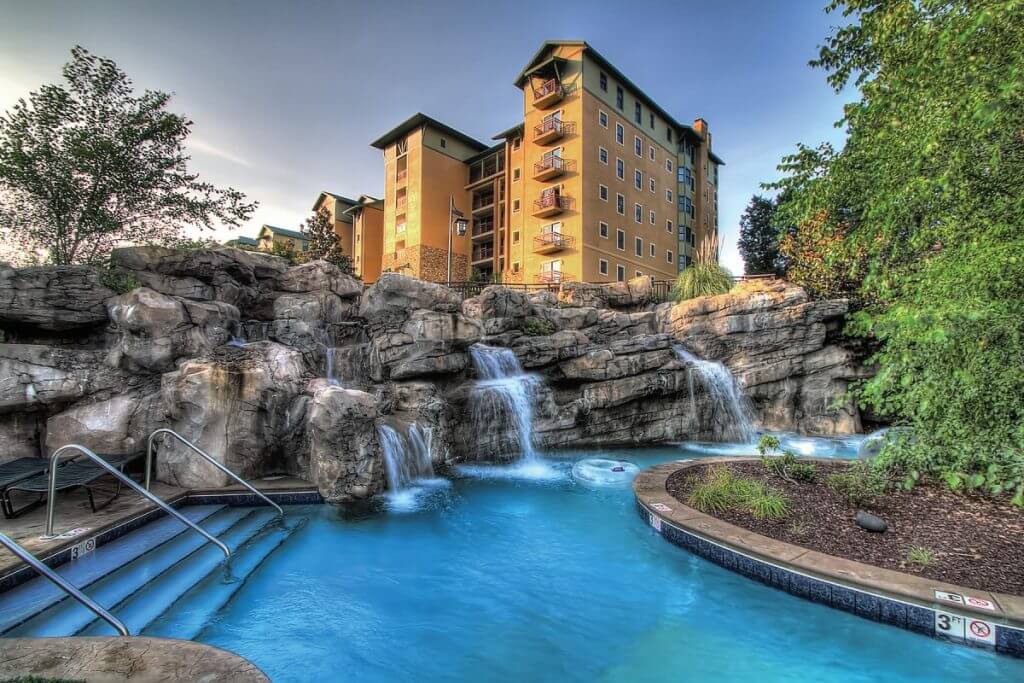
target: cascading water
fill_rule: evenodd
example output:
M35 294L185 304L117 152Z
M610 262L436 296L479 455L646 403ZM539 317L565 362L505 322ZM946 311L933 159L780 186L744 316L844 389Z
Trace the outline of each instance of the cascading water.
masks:
M745 396L739 384L728 369L723 364L699 358L679 344L672 346L677 358L688 366L688 379L692 410L696 413L695 386L695 378L702 385L708 396L711 404L712 418L716 427L715 436L724 440L750 443L756 440L757 436L754 413L749 401Z
M233 331L227 345L235 347L245 347L247 343L244 331L244 329L240 323L235 323Z
M336 386L340 386L340 383L336 376L335 363L335 359L336 347L326 347L325 353L326 355L326 378L329 385Z
M413 422L403 434L391 426L383 425L378 427L378 435L383 452L388 492L386 496L390 509L404 511L416 510L422 507L421 494L428 489L438 489L448 486L448 480L436 478L433 470L431 448L431 430L421 428Z
M533 445L532 404L533 389L539 380L536 376L525 374L515 354L510 349L493 347L475 343L470 349L471 358L480 379L476 383L472 405L472 424L484 429L505 421L510 422L523 459L531 461L537 458Z

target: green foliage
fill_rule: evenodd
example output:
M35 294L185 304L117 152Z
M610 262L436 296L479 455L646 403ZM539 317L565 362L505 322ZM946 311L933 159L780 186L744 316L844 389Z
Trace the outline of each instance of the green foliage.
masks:
M672 298L678 302L704 296L710 296L727 293L732 287L732 279L729 271L717 263L704 263L697 262L681 271L677 277L672 292Z
M752 479L738 477L726 466L714 466L708 468L702 477L693 479L693 488L686 502L695 509L708 513L723 512L729 510L746 510L759 519L781 519L790 512L790 501L780 492Z
M203 249L212 249L223 246L212 238L180 238L171 240L165 245L169 247L181 251L193 251Z
M73 48L71 61L63 67L64 85L43 85L0 117L0 224L9 227L22 250L45 249L53 263L101 263L118 242L162 242L177 236L185 226L211 227L216 223L237 226L251 215L257 204L246 202L244 195L233 189L218 189L188 170L189 157L184 145L193 123L185 117L165 111L171 95L149 89L136 96L133 84L112 60L97 57L80 47Z
M913 546L908 549L907 560L909 564L925 567L934 564L935 559L933 551L923 547Z
M758 450L761 455L760 461L765 471L789 481L798 482L813 482L817 476L817 466L813 463L800 461L794 452L787 450L778 455L772 455L780 449L780 442L776 437L769 435L763 435L758 444Z
M740 236L738 242L738 249L744 261L746 274L762 274L769 273L780 274L784 272L783 261L779 252L779 232L774 222L776 208L774 200L755 194L751 199L740 218Z
M329 213L326 209L322 209L306 219L304 226L300 226L300 231L308 237L309 242L307 250L294 255L293 260L300 262L307 262L317 260L322 260L337 266L344 274L353 275L352 261L349 256L343 253L341 244Z
M142 284L135 276L110 267L101 270L100 278L103 285L118 294L124 294L142 286Z
M293 265L298 263L298 254L292 249L288 248L282 244L273 242L269 251L269 254L283 258Z
M548 319L532 317L525 320L521 328L524 335L529 336L545 336L553 334L556 330L555 324Z
M883 468L864 461L856 461L847 466L845 471L834 473L828 476L827 483L830 489L844 500L848 506L861 507L873 504L891 488L892 482Z
M878 459L908 486L930 475L956 487L971 487L1024 502L1024 230L1024 3L999 0L896 1L834 0L828 9L843 12L848 24L833 31L813 65L824 69L837 92L851 83L858 88L858 98L844 109L845 144L837 151L827 146L800 149L780 166L786 177L772 187L785 193L777 221L797 228L779 247L790 262L790 276L821 295L852 293L858 308L846 330L869 341L877 351L870 360L878 373L855 389L863 406L912 427L915 437L886 445Z

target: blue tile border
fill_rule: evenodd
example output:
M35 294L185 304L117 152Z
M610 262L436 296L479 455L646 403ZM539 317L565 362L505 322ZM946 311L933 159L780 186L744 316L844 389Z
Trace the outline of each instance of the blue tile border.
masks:
M186 493L165 501L170 506L175 509L190 505L217 504L232 506L252 506L262 504L261 498L247 491L228 491L230 492ZM93 536L84 535L75 542L95 537L97 548L116 539L166 515L162 509L155 508L119 522ZM263 491L264 495L276 503L283 505L321 504L325 502L317 490L313 489L298 491ZM38 576L34 569L23 565L0 578L0 594ZM55 568L70 561L74 542L68 546L40 560L49 567Z
M649 509L637 498L637 510L640 518L665 540L717 564L765 584L805 599L882 623L902 628L919 634L940 638L935 629L936 611L933 607L911 603L810 576L795 570L765 561L704 538L698 534L676 526ZM995 623L995 646L986 645L972 641L960 640L946 641L973 647L981 647L1019 658L1024 658L1024 629ZM957 613L951 606L946 612Z

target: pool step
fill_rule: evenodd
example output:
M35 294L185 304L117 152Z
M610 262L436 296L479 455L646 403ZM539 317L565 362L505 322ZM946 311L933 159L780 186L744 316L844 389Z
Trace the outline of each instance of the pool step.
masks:
M209 548L222 558L219 550L194 531L189 530L154 548L88 586L85 591L92 599L118 616L119 604L199 550ZM90 624L95 618L94 614L71 599L66 597L3 635L26 637L61 636L73 635ZM223 507L203 521L202 527L215 536L219 537L250 515L250 509Z
M191 588L208 577L215 581L224 579L226 569L222 562L224 558L223 553L213 545L208 544L184 558L169 570L150 580L139 590L113 608L114 614L123 621L131 633L138 634L151 622L165 612L184 594ZM277 515L272 508L245 509L246 514L224 533L218 536L233 552L231 567L242 561L243 552L238 552L243 545L262 531ZM115 635L111 626L98 619L90 619L90 624L75 635Z
M171 541L188 530L188 535L195 535L185 524L170 515L158 519L103 545L77 560L66 563L56 569L56 573L73 585L89 593L91 585L127 564ZM56 586L44 578L38 576L0 595L0 634L5 634L46 609L66 599L66 594ZM179 511L190 521L203 525L208 518L224 509L225 505L198 505L182 507Z
M244 584L246 579L256 570L265 559L284 543L294 530L295 521L288 521L289 527L272 526L246 543L233 559L231 565L232 582L225 581L222 572L212 572L193 586L166 611L144 629L140 635L191 640L198 636L207 623L225 606Z

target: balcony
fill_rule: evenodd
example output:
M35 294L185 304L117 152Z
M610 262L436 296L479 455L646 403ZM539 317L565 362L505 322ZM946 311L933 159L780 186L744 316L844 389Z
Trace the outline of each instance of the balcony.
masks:
M408 173L407 169L401 169L396 172L396 185L404 185L406 182Z
M541 161L534 164L534 168L533 179L540 181L546 181L560 176L567 172L575 172L576 164L575 160L569 160L554 156L543 157Z
M555 232L544 232L534 237L534 241L533 252L540 254L545 254L554 253L573 246L575 241L575 237Z
M571 210L574 206L574 198L551 193L542 195L540 198L534 201L533 217L547 217L557 215L567 210Z
M559 270L543 270L537 274L537 281L541 283L551 284L555 284L568 281L573 279L572 276Z
M493 260L494 254L494 250L492 246L486 246L479 249L474 249L472 255L472 262L474 265L480 262Z
M571 135L575 134L576 128L575 122L568 122L553 118L546 118L538 124L534 126L534 137L533 141L537 144L547 145L554 142L567 135Z
M471 206L471 211L476 212L492 208L494 204L494 196L493 191L485 194L478 194L473 196Z
M396 200L396 215L402 215L406 213L408 202L407 198L401 197Z
M489 220L474 221L471 231L471 238L475 239L482 236L492 234L494 230L494 223L493 219L487 219Z
M565 89L557 78L551 78L533 87L534 100L533 105L539 109L544 109L556 104L562 100L566 93Z

